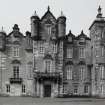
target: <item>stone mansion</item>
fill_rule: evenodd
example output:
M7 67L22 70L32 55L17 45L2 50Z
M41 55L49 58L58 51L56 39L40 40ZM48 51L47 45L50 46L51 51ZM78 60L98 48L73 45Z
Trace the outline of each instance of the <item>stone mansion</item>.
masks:
M56 18L55 17L50 10L49 6L48 9L40 19L36 13L30 18L31 22L31 32L27 31L25 36L21 33L17 24L13 25L13 31L7 35L5 31L2 30L0 33L0 95L7 96L24 96L47 97L57 97L61 95L78 96L84 96L105 97L105 16L104 18L101 11L101 7L98 8L98 12L96 18L93 22L89 29L90 33L87 37L83 31L78 35L79 36L72 34L71 30L66 36L66 18L62 13L60 17Z

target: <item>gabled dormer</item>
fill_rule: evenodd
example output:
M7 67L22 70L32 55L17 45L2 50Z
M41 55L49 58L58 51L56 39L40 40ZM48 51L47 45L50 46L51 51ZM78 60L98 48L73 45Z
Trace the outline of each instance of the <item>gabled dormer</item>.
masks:
M51 39L56 39L57 37L57 31L56 27L57 23L56 19L50 10L50 8L48 5L48 10L47 11L42 17L40 23L40 35L43 40L49 41Z
M75 35L72 34L71 29L66 37L67 37L67 42L72 43L75 38Z
M22 39L23 41L24 36L20 31L20 30L17 24L16 23L13 27L13 31L8 34L7 39L8 43L10 43L15 44L13 43L17 44L21 44Z
M85 44L86 42L86 40L90 40L90 38L85 34L84 33L82 29L80 36L79 34L76 39L79 41L79 44Z
M45 22L47 24L55 24L56 22L56 18L55 17L50 10L50 9L49 5L47 11L43 16L42 15L41 22Z

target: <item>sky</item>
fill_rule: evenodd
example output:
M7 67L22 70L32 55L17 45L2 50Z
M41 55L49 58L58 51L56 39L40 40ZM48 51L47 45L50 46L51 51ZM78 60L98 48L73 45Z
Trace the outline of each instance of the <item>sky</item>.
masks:
M60 16L61 12L62 10L63 12L67 19L66 24L66 33L68 33L70 29L71 30L73 34L78 35L82 32L80 31L83 30L85 31L83 32L89 36L89 28L92 23L95 19L97 14L97 10L99 6L99 4L102 8L102 12L104 17L105 17L105 0L0 0L0 30L2 29L2 25L4 30L7 34L11 32L14 24L18 24L21 32L22 32L24 35L27 30L30 31L30 18L34 13L35 10L40 18L41 17L42 17L47 10L48 5L50 6L50 10L56 18Z

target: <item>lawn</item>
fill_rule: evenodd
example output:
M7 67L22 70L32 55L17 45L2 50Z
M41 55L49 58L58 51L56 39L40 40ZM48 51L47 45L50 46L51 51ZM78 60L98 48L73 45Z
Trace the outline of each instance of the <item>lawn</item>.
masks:
M0 105L105 105L105 99L99 99L85 98L41 98L27 97L0 97Z

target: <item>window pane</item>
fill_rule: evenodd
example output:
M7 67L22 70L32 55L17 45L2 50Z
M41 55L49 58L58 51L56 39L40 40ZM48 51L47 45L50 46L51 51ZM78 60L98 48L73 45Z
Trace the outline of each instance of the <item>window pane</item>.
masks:
M67 48L67 58L72 58L73 56L73 49L71 48Z
M79 50L79 54L80 58L85 58L85 48L80 48Z
M67 79L72 79L72 66L68 66L67 69Z
M17 47L13 47L13 56L15 57L19 57L19 48Z

